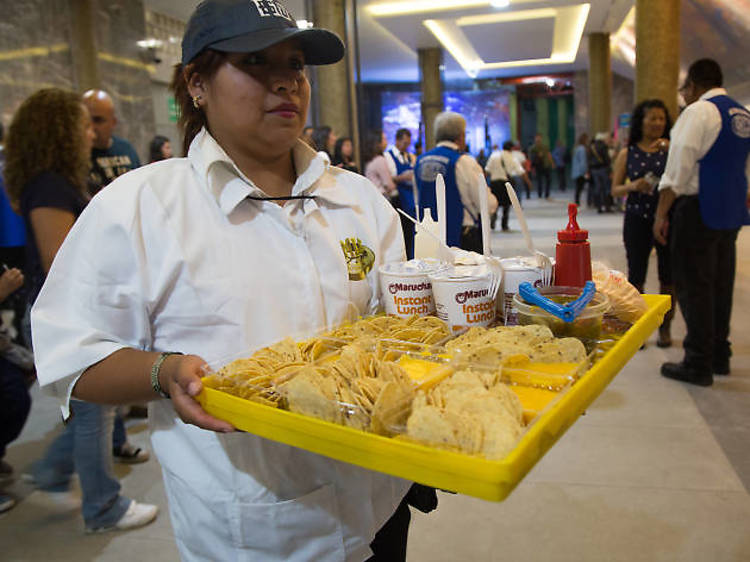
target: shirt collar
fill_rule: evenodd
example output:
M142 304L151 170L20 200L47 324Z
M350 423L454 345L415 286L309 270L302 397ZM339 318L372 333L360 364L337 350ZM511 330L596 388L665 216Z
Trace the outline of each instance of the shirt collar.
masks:
M727 95L726 89L722 88L712 88L699 97L700 100L705 100L721 95Z
M269 197L264 191L245 176L207 130L203 128L193 140L188 151L188 159L204 181L206 186L224 213L228 215L248 196ZM324 154L315 152L305 142L298 140L291 150L298 176L292 189L292 195L301 195L315 190L316 184L329 167L330 162Z
M451 141L442 141L438 143L437 142L437 146L441 146L449 148L457 151L459 150L459 146L455 143Z

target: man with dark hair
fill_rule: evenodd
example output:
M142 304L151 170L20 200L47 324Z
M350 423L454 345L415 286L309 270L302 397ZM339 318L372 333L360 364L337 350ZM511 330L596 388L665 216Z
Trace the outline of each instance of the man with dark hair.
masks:
M685 354L682 362L662 364L662 376L706 387L713 383L713 375L729 375L731 348L728 340L736 264L736 240L739 227L750 223L748 184L750 173L750 112L730 97L722 86L722 70L713 59L701 59L691 65L684 83L680 90L687 104L671 132L671 143L665 172L659 185L660 195L654 226L654 235L658 242L666 244L667 230L671 228L671 249L676 296L687 325L687 334L683 343Z
M142 165L135 150L129 142L113 135L113 131L118 122L115 113L114 103L110 96L102 90L89 90L83 94L83 102L89 111L95 135L91 156L92 162L89 185L92 196L119 176Z
M414 166L417 158L407 151L411 143L411 131L406 128L399 128L396 133L394 145L386 149L384 153L389 170L398 190L400 208L409 215L416 218L416 213L414 189ZM414 256L414 224L405 217L400 216L405 242L407 258L411 260Z

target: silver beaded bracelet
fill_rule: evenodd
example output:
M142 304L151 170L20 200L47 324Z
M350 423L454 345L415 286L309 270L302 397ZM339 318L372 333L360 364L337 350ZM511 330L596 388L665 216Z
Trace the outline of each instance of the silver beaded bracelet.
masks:
M170 395L161 387L158 376L163 362L171 355L183 355L179 352L162 352L154 363L151 369L150 375L151 379L151 384L153 391L163 398L170 399Z

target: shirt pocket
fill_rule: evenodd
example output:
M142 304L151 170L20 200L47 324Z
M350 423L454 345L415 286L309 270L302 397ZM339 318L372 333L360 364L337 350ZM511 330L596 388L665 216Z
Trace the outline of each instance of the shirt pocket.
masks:
M233 545L247 554L252 554L252 559L268 561L312 560L345 561L345 554L343 536L334 487L330 485L324 485L305 495L294 499L272 503L251 503L237 502L227 507L230 514Z

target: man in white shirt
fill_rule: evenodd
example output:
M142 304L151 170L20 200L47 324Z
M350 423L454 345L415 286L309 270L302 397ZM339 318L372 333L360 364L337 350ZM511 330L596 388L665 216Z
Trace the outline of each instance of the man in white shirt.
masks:
M497 199L499 204L502 208L501 227L503 231L509 231L508 220L509 208L511 204L505 185L505 183L523 175L524 171L511 152L513 145L511 141L506 141L503 145L503 151L499 150L497 145L493 145L493 150L485 166L485 171L489 174L490 184L490 189ZM493 213L491 228L495 228L497 213Z
M438 173L442 174L445 181L446 193L446 232L448 246L458 246L466 250L482 253L482 245L479 216L480 210L480 179L482 189L486 189L489 202L489 212L494 214L498 205L497 200L486 185L483 170L472 156L466 152L465 136L466 122L462 115L452 112L442 112L435 119L435 135L437 146L418 158L414 174L418 189L420 209L430 208L436 210L435 180Z
M691 65L681 91L688 105L672 129L668 160L659 186L660 194L654 226L654 236L659 243L666 244L668 235L671 248L676 296L687 325L687 333L683 343L685 355L681 363L666 363L661 367L662 376L707 387L713 383L713 375L729 375L731 348L728 340L735 272L737 232L743 224L750 224L748 189L750 174L750 112L728 96L722 86L722 73L718 64L710 59L701 59Z

